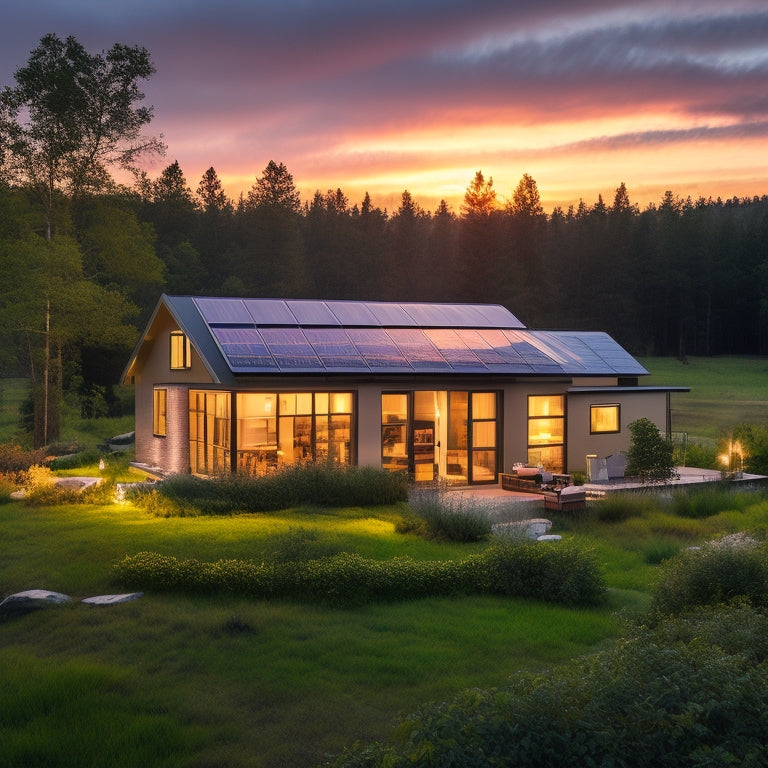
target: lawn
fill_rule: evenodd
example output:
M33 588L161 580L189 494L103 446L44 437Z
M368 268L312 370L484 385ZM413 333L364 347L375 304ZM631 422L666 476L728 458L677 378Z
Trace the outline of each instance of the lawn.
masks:
M690 393L672 393L671 398L673 432L686 432L692 441L714 441L726 434L738 423L750 423L768 426L768 357L722 357L710 358L690 357L684 362L671 358L644 358L639 361L652 373L641 381L642 385L670 385L691 387Z
M578 518L555 519L555 527L564 537L596 552L610 589L605 604L596 608L575 610L540 602L488 597L418 600L341 610L309 605L165 593L110 607L88 607L77 599L113 591L112 565L124 555L148 550L205 560L263 557L276 549L306 545L356 551L376 559L406 554L415 559L462 558L488 545L430 542L394 531L399 509L289 510L263 515L164 518L151 516L130 504L80 505L34 508L15 501L0 506L0 594L41 587L72 595L73 603L0 622L0 742L0 766L214 766L313 766L352 742L385 739L397 717L428 701L443 700L466 688L500 686L517 671L547 669L604 646L623 631L622 618L646 607L661 557L720 534L744 529L764 533L768 526L768 500L757 495L703 519L683 518L643 496L604 516L602 502Z
M5 682L0 698L0 767L25 763L40 766L310 766L355 741L386 737L396 717L427 701L447 698L466 687L499 685L519 669L539 669L581 655L617 635L621 625L613 610L633 600L620 594L599 609L575 610L536 602L495 598L431 599L342 610L285 603L153 594L129 604L92 608L77 602L0 623L0 675ZM155 518L130 505L68 506L34 509L17 502L0 505L0 594L45 587L77 598L116 591L111 579L113 563L126 554L149 550L202 559L259 557L270 549L304 537L379 558L405 553L415 558L462 557L486 545L437 544L393 531L397 510L290 511L259 516Z

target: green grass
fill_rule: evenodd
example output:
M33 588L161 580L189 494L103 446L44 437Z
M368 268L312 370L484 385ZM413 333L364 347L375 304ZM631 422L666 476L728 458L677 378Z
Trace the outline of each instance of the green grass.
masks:
M14 681L12 714L0 716L0 765L191 765L270 766L313 765L357 739L383 739L395 717L425 701L445 698L466 687L498 685L519 669L538 669L582 654L618 634L620 621L612 613L617 604L580 611L528 601L493 598L423 600L340 611L304 605L152 594L135 602L108 608L89 607L78 602L0 623L0 676ZM258 557L301 530L374 558L403 554L426 559L464 556L482 546L435 543L395 533L396 510L297 511L227 518L154 518L129 505L71 506L38 509L12 503L0 506L0 592L4 594L29 588L49 588L77 598L114 591L111 567L123 555L146 549L199 558ZM38 751L31 751L30 739L43 742ZM138 733L142 738L134 749L128 744ZM12 669L24 670L12 678L3 674ZM57 754L56 743L68 754Z
M583 517L555 519L555 529L566 538L596 551L610 589L607 603L599 608L574 610L534 601L497 598L431 599L337 610L315 606L224 597L153 594L127 604L102 608L75 602L0 623L0 675L6 683L0 694L0 766L31 764L39 766L311 766L354 742L386 739L394 719L425 702L448 699L465 688L502 686L516 671L546 669L604 646L623 631L621 615L646 609L661 560L674 549L737 530L768 531L768 499L755 493L747 501L725 498L707 505L708 517L681 518L645 497L606 522L594 503ZM16 502L0 505L0 594L41 587L79 597L114 592L113 565L125 555L147 550L200 559L268 557L281 547L290 554L305 547L356 552L375 559L406 555L416 559L462 558L488 544L454 544L395 533L399 508L326 510L313 508L228 517L158 518L129 504L83 505L37 508Z
M730 432L734 425L744 422L768 426L768 399L766 383L768 379L768 357L726 357L704 358L690 357L685 363L673 358L644 358L639 361L652 373L641 381L645 385L665 385L690 386L690 393L675 393L671 394L672 428L674 432L687 432L691 441L714 441Z

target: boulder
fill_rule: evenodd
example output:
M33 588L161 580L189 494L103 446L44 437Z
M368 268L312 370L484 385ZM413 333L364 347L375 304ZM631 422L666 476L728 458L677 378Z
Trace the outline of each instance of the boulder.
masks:
M33 589L12 594L5 598L0 605L0 618L22 615L41 608L53 605L59 605L71 601L70 597L64 594L40 589Z

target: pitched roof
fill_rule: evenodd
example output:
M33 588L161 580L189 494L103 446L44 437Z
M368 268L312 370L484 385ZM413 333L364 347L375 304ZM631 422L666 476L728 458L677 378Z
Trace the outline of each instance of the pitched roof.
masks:
M148 332L161 306L165 306L199 353L215 381L224 383L241 374L374 374L403 373L549 375L590 375L635 376L649 373L606 333L581 331L536 331L527 329L514 315L500 305L219 298L163 295L149 325ZM139 344L126 370L127 377L140 350Z

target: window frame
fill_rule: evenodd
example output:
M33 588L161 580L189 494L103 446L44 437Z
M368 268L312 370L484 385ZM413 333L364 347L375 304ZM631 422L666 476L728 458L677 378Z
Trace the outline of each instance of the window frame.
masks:
M589 425L590 429L590 435L620 434L621 430L621 403L595 403L590 405ZM607 408L615 409L616 417L616 429L596 429L594 417L595 409L609 409Z
M167 437L167 395L168 391L166 387L153 387L153 437Z
M191 360L191 343L187 335L180 330L170 332L169 341L169 362L171 370L187 370L192 367ZM181 361L177 357L178 339L181 339Z

